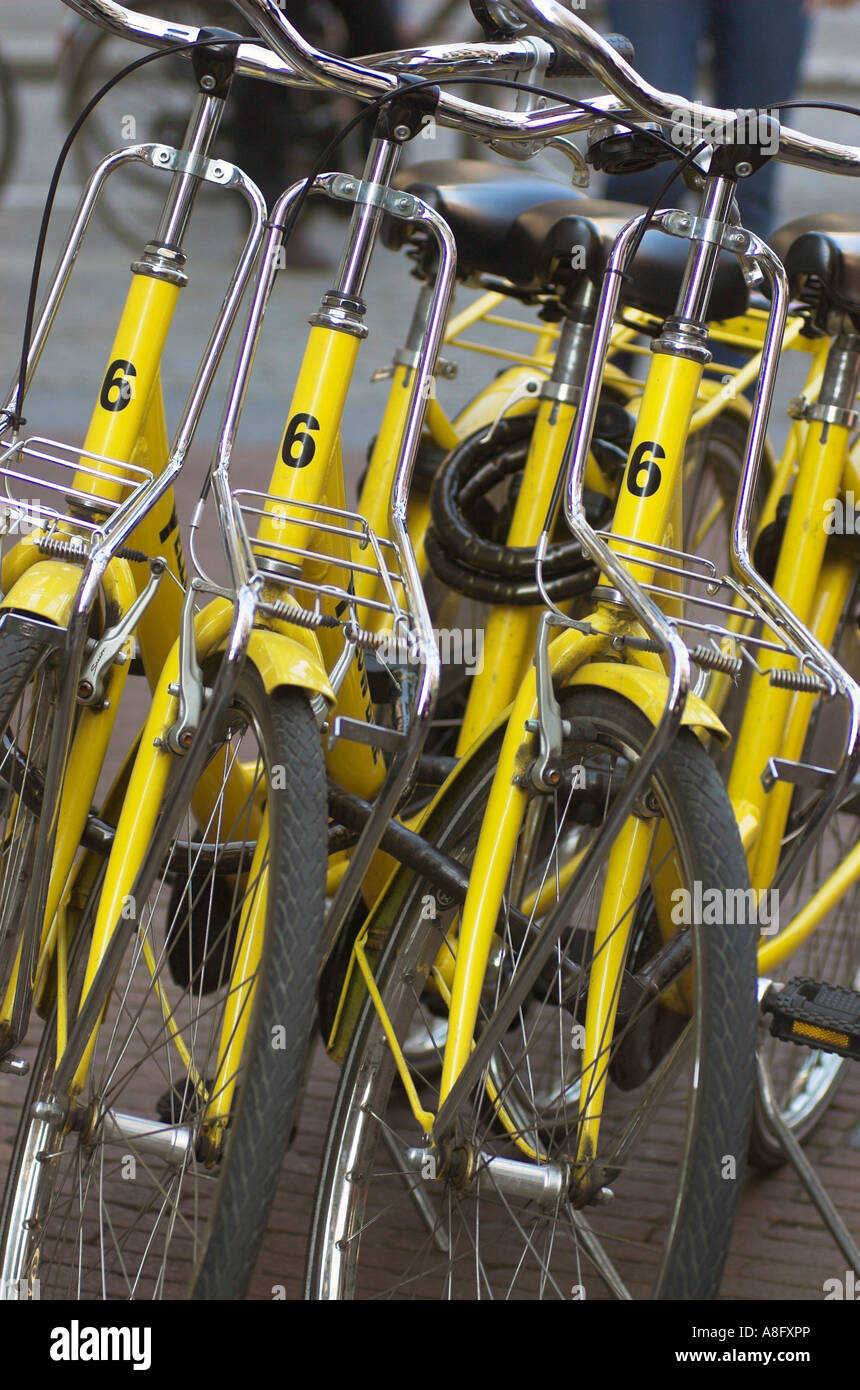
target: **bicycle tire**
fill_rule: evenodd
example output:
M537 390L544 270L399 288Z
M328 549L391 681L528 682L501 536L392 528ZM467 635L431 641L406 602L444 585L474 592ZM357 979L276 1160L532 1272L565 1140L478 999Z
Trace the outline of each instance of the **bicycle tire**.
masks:
M4 1197L0 1251L9 1289L39 1280L38 1297L239 1299L246 1293L295 1116L313 1007L313 990L324 902L326 801L320 737L305 692L280 690L268 696L256 671L245 666L208 768L229 767L253 738L258 747L256 763L247 761L246 798L231 814L222 786L207 824L198 832L190 807L185 810L161 866L161 876L138 910L138 925L104 1011L86 1084L65 1121L49 1129L33 1113L34 1102L51 1098L57 1015L42 1039L14 1149ZM237 936L245 905L251 904L266 873L265 936L256 977L244 955L249 938ZM240 1001L239 1017L249 1029L233 1072L227 1074L217 1043L230 996ZM184 931L193 960L192 988L177 986L170 978L168 944ZM252 813L264 796L270 820L269 852L256 880L249 871L258 832ZM233 1087L227 1115L207 1126L196 1093L202 1083L209 1101ZM232 936L236 973L202 984L210 955L223 960L224 942ZM216 917L210 905L222 876L232 882L232 912ZM192 928L207 910L211 934L202 953ZM176 1062L175 1032L187 1043L190 1061ZM209 864L209 886L191 881L195 868ZM184 886L165 914L166 883ZM179 1161L165 1157L167 1142L186 1144ZM146 940L151 948L152 969L146 967Z
M592 1297L604 1288L625 1295L686 1299L716 1296L742 1180L753 1097L756 1017L754 932L748 928L694 926L695 1004L693 1031L697 1084L687 1066L681 1079L688 1115L681 1121L672 1096L667 1119L679 1152L665 1174L651 1174L637 1194L635 1169L622 1170L615 1194L629 1204L618 1227L617 1206L586 1206L583 1214L597 1240L617 1240L609 1267L598 1258L586 1277L583 1229L571 1208L562 1219L525 1213L498 1237L491 1224L504 1222L506 1199L482 1202L477 1183L426 1182L408 1167L407 1153L422 1141L417 1122L392 1087L395 1065L374 1007L366 1002L349 1049L331 1118L314 1208L305 1290L308 1299L384 1296L473 1297ZM686 881L723 888L748 885L745 861L726 792L705 750L690 730L683 729L655 771L651 786L671 828ZM450 911L433 920L424 910L433 886L402 871L391 892L393 924L375 974L382 1001L398 1038L410 1038L411 1058L420 1056L414 1040L423 1027L427 1046L412 1070L423 1103L433 1110L434 1071L430 1060L440 1044L440 1003L423 1004L414 981L423 980L453 922ZM555 1103L568 1095L565 1025L551 1013L557 979L551 979L531 1016L524 1009L495 1055L511 1074L506 1105L518 1086L535 1113L530 1133L542 1133L540 1143L564 1153L566 1115ZM499 753L499 736L493 736L457 775L448 801L442 794L426 830L444 850L468 864ZM652 728L638 709L614 693L581 688L563 702L564 717L593 725L604 754L623 749L631 757L639 753ZM470 1156L499 1141L495 1107L480 1087L464 1101L457 1134ZM539 1036L542 1012L548 1015L549 1034L559 1033L559 1058L552 1060L542 1101ZM612 1262L638 1232L635 1258L625 1281ZM559 949L567 955L586 955L577 920ZM517 951L505 938L495 952L515 971ZM542 1269L540 1251L557 1262L557 1271ZM478 1250L479 1234L490 1246L487 1265ZM452 1253L427 1248L438 1235ZM620 1034L610 1067L622 1064ZM530 884L515 864L510 881ZM465 1265L456 1240L467 1232ZM583 749L567 743L563 762ZM602 1126L612 1126L607 1098ZM419 1269L420 1256L427 1255L431 1269ZM521 1036L525 1061L515 1061ZM614 1082L612 1104L624 1093ZM667 1240L662 1256L655 1250L662 1236ZM548 826L552 844L562 832ZM453 1229L442 1228L449 1212Z
M57 648L21 633L1 632L0 641L0 846L0 997L6 994L18 945L25 898L31 883L29 868L41 811L41 786L51 742L57 691L58 663Z

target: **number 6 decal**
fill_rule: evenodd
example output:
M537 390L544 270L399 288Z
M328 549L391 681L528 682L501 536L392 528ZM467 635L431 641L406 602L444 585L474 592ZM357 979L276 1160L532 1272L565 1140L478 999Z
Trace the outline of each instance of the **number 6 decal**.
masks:
M651 441L643 441L637 447L632 457L627 475L627 487L630 492L639 497L648 497L656 493L662 483L662 473L656 461L666 457L665 451L658 443Z
M312 437L310 431L320 430L320 423L314 415L305 413L297 413L288 422L283 441L281 455L284 463L291 467L300 468L307 466L314 457L316 450L316 442Z
M132 362L124 359L115 359L108 366L100 394L100 405L105 411L116 412L124 410L130 402L134 393L133 378L137 377L136 369Z

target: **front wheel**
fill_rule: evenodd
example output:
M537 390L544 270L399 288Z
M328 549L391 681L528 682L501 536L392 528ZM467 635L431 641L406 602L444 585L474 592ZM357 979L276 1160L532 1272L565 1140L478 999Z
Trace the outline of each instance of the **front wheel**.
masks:
M26 913L32 906L34 857L42 809L42 791L47 768L58 700L61 662L59 649L26 635L0 631L0 996L5 995L12 978ZM10 1036L8 1026L0 1024L0 1043L9 1046Z
M37 1286L41 1299L241 1298L250 1279L294 1119L310 1023L324 901L326 857L326 796L320 737L305 693L288 689L268 696L255 670L245 668L190 807L182 812L145 902L137 906L137 927L105 1007L83 1089L78 1095L53 1095L57 1018L45 1031L13 1153L4 1203L2 1230L2 1290Z
M642 881L625 880L625 911L615 919L602 912L601 941L626 935L618 1015L584 1099L583 1026L591 976L598 966L597 923L608 894L606 868L570 908L570 920L529 999L501 1037L482 1081L462 1101L450 1152L434 1154L410 1109L378 1013L366 1003L349 1052L331 1121L315 1207L306 1288L308 1298L711 1298L718 1289L742 1179L753 1096L756 1016L755 930L729 914L704 916L701 905L726 900L728 890L749 895L745 859L726 793L705 750L691 730L682 729L657 769L634 817L652 833ZM516 976L527 943L550 911L645 746L652 728L639 710L615 693L581 688L562 704L572 732L565 742L560 791L530 799L508 877L508 891L484 983L477 1032L489 1023L502 989ZM427 880L411 881L403 871L390 890L394 919L375 977L422 1106L436 1113L450 969L457 948L458 912ZM492 737L467 762L438 801L423 832L466 866L472 859L499 754L499 737ZM666 945L654 903L674 862L674 880L687 892L691 953L655 1002L633 1003L636 981ZM570 1178L581 1161L580 1128L600 1080L603 1086L595 1164L601 1183L575 1187Z

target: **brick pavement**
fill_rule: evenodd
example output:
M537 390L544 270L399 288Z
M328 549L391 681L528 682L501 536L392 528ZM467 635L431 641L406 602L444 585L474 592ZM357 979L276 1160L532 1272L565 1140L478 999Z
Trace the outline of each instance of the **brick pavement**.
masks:
M845 1261L821 1223L792 1169L784 1168L767 1175L748 1174L721 1291L721 1299L782 1300L822 1300L824 1280L845 1275ZM285 1161L281 1182L251 1291L252 1298L271 1298L273 1286L284 1285L287 1297L299 1297L302 1260L328 1110L339 1074L319 1045L316 1052L297 1137ZM820 1176L856 1239L860 1237L860 1067L855 1067L807 1148Z
M721 1299L780 1300L823 1300L825 1279L844 1277L845 1260L822 1225L792 1169L786 1167L766 1175L748 1173L720 1295ZM284 1285L287 1298L300 1296L302 1261L328 1109L336 1087L338 1070L317 1046L298 1133L284 1166L280 1186L251 1290L252 1298L270 1298L275 1285ZM855 1238L860 1238L860 1065L851 1071L835 1102L806 1148L821 1178Z
M725 1300L823 1300L825 1280L845 1277L845 1263L790 1167L764 1175L748 1173L720 1295ZM339 1072L316 1044L298 1130L285 1162L249 1296L263 1301L280 1295L281 1286L288 1299L299 1298L312 1202L328 1116ZM807 1148L821 1178L856 1240L860 1235L860 1068L855 1066ZM0 1074L0 1175L5 1176L17 1112L23 1093L22 1083Z

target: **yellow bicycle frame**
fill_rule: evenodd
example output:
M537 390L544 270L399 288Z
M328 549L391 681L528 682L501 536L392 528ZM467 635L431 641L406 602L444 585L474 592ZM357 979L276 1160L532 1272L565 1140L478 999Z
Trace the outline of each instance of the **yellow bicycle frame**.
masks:
M520 732L537 711L533 671L528 673L509 712L506 732L471 871L469 891L460 918L439 1102L441 1106L470 1055L484 977L508 874L527 801L516 775L533 754L533 740ZM685 359L656 355L639 409L636 432L612 528L615 533L651 544L679 546L680 486L686 437L734 398L734 390L703 383L701 366ZM834 496L845 475L852 479L847 430L828 435L809 428L798 470L796 435L790 440L769 493L760 525L767 524L794 471L801 477L792 511L796 527L787 534L774 587L828 646L856 574L853 561L825 556L823 540L808 541L802 518L823 514L823 500ZM583 1103L576 1160L585 1164L596 1150L605 1075L599 1068L601 1041L611 1034L627 937L614 929L652 861L652 831L632 816L618 838L608 861L597 930L601 968L592 974L588 992L583 1057ZM813 698L774 689L758 677L758 700L748 706L741 734L745 755L736 755L732 797L746 845L763 845L772 872L792 789L778 787L765 815L759 774L774 749L767 732L780 717L787 724L782 756L799 757ZM549 646L553 682L561 688L582 684L619 690L645 711L656 725L665 707L666 681L655 658L635 657L636 664L600 663L600 656L610 651L610 639L631 626L611 607L599 606L589 619L596 636L566 632ZM860 847L838 869L787 930L760 950L763 970L785 958L816 926L838 895L860 877ZM698 699L689 698L682 722L724 741L728 735L714 713ZM343 1050L345 1021L356 1016L348 980L330 1047L335 1055ZM726 338L761 344L761 321L744 334L744 321L732 321ZM553 470L546 468L541 503L527 499L532 518L544 518ZM813 397L823 371L823 350L815 348L806 394ZM634 571L639 579L649 579L648 550L633 547ZM410 1095L416 1117L426 1132L432 1119ZM408 1072L395 1038L389 1037L405 1084ZM740 387L755 377L755 360L738 375ZM790 324L785 346L794 346L801 320ZM535 543L536 533L524 523L519 543ZM490 697L485 703L483 729L497 711ZM657 913L664 936L672 932L666 912ZM500 663L514 655L502 639ZM540 474L533 476L533 487L540 491ZM371 987L366 965L362 969L367 988ZM493 616L500 634L507 629Z

